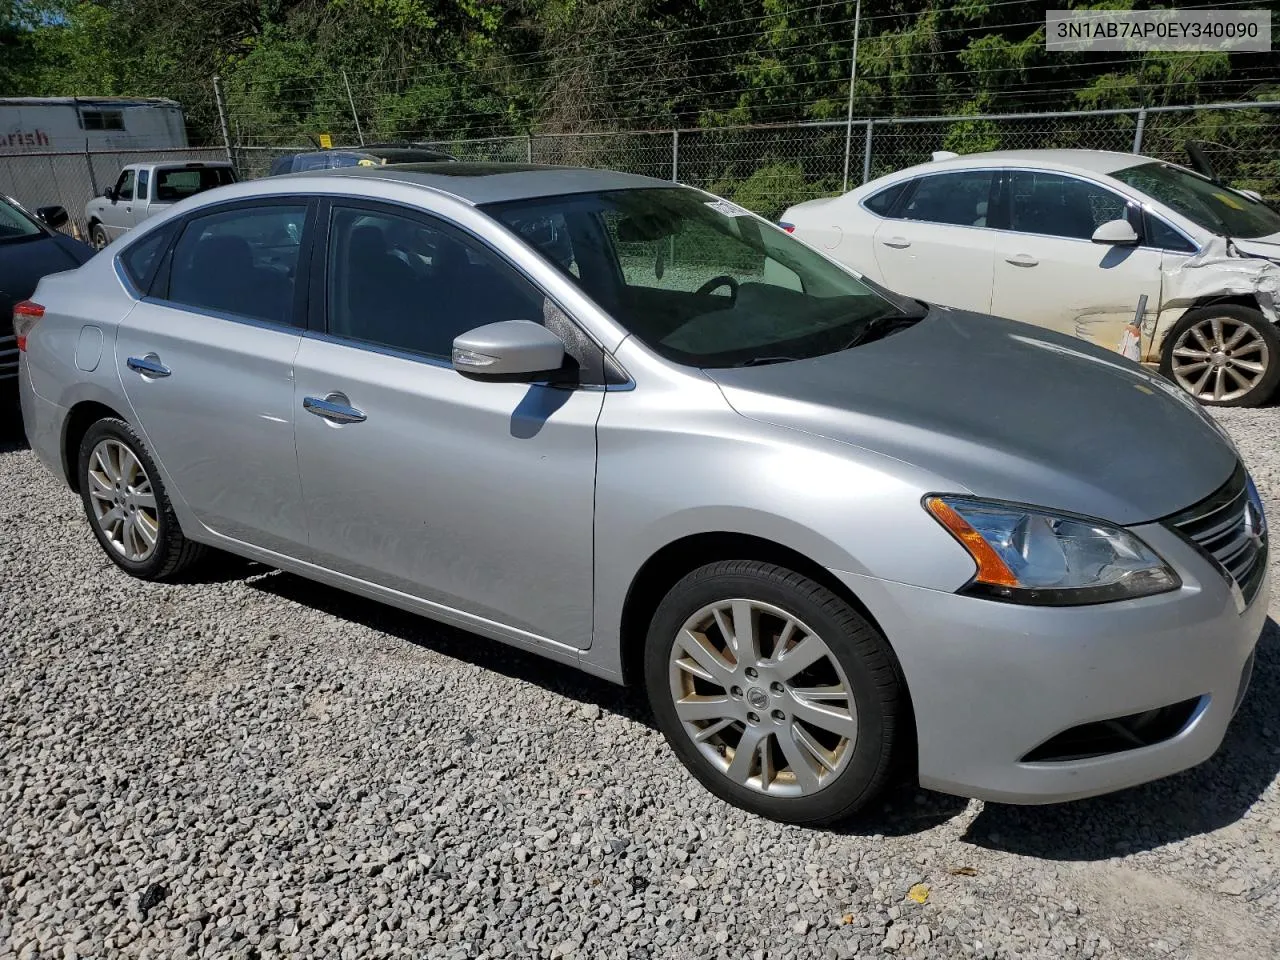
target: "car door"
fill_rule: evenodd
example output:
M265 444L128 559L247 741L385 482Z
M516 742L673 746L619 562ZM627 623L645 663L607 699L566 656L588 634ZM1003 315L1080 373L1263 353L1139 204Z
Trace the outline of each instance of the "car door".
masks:
M133 203L131 205L127 227L131 228L145 220L148 214L150 179L150 170L146 168L139 168L136 173Z
M986 228L993 182L992 170L961 170L927 175L913 182L898 200L891 213L876 230L873 249L885 285L892 290L924 301L986 313L990 306L995 236Z
M1078 336L1109 350L1119 350L1127 327L1133 322L1141 297L1146 296L1144 319L1156 317L1161 295L1161 252L1141 242L1127 246L1093 243L1091 238L1098 225L1115 219L1128 219L1141 237L1144 228L1141 208L1105 186L1067 174L1037 170L1007 170L999 203L1008 228L998 232L991 313Z
M534 644L550 640L585 648L591 637L596 424L605 393L599 389L471 380L457 373L450 364L453 337L489 322L515 319L568 321L525 276L480 240L443 220L408 208L352 201L334 201L329 217L326 252L316 258L313 302L325 305L311 322L322 329L304 337L296 363L297 445L314 562L426 601L457 622L486 621Z
M176 234L149 292L120 325L116 341L117 368L136 421L172 485L201 523L218 534L279 552L298 554L305 551L306 533L294 445L293 364L300 343L306 284L297 282L310 238L314 203L295 197L219 205L180 221L172 229Z
M121 172L116 183L112 200L105 207L100 217L109 238L113 240L126 232L132 225L136 172L132 167Z

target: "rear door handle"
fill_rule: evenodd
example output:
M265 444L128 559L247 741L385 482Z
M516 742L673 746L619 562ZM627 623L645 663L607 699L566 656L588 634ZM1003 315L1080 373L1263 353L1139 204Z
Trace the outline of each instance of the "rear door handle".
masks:
M367 418L363 412L351 406L346 396L337 392L328 394L325 398L309 396L304 398L303 403L304 409L331 422L341 424L364 422Z
M1017 254L1006 258L1006 262L1012 265L1022 267L1033 267L1039 264L1038 259L1026 254Z
M910 241L903 237L898 236L882 239L882 243L886 246L897 249L905 249L911 245Z
M158 355L154 353L150 353L143 357L128 357L126 363L129 368L147 378L164 378L171 375L171 370L162 364Z

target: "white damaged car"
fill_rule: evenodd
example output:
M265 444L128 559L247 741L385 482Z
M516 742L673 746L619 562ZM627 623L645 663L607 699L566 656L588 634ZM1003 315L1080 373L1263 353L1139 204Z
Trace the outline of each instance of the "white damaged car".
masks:
M784 212L781 226L829 255L895 291L930 302L1014 319L1073 334L1155 366L1205 404L1253 406L1267 401L1280 381L1280 328L1276 328L1280 292L1280 213L1250 193L1234 190L1180 166L1137 155L1087 150L1027 150L948 156L877 179L842 196L801 203Z

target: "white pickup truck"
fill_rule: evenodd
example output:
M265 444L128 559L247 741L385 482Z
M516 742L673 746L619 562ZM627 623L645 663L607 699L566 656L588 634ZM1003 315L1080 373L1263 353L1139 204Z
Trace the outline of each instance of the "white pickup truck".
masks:
M191 195L235 182L236 177L230 162L178 162L130 164L124 167L114 185L105 189L102 195L89 201L85 209L85 218L93 248L100 249L158 211Z

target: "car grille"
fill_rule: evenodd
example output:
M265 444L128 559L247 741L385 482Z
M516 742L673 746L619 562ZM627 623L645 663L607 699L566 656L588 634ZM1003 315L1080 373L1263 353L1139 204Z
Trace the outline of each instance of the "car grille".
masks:
M0 337L0 380L3 380L16 377L18 373L18 356L19 352L16 345L16 336Z
M1265 578L1267 570L1267 537L1261 515L1249 501L1244 468L1239 466L1225 485L1205 500L1165 520L1166 524L1195 545L1204 554L1211 558L1226 575L1238 585L1247 605L1256 596Z

